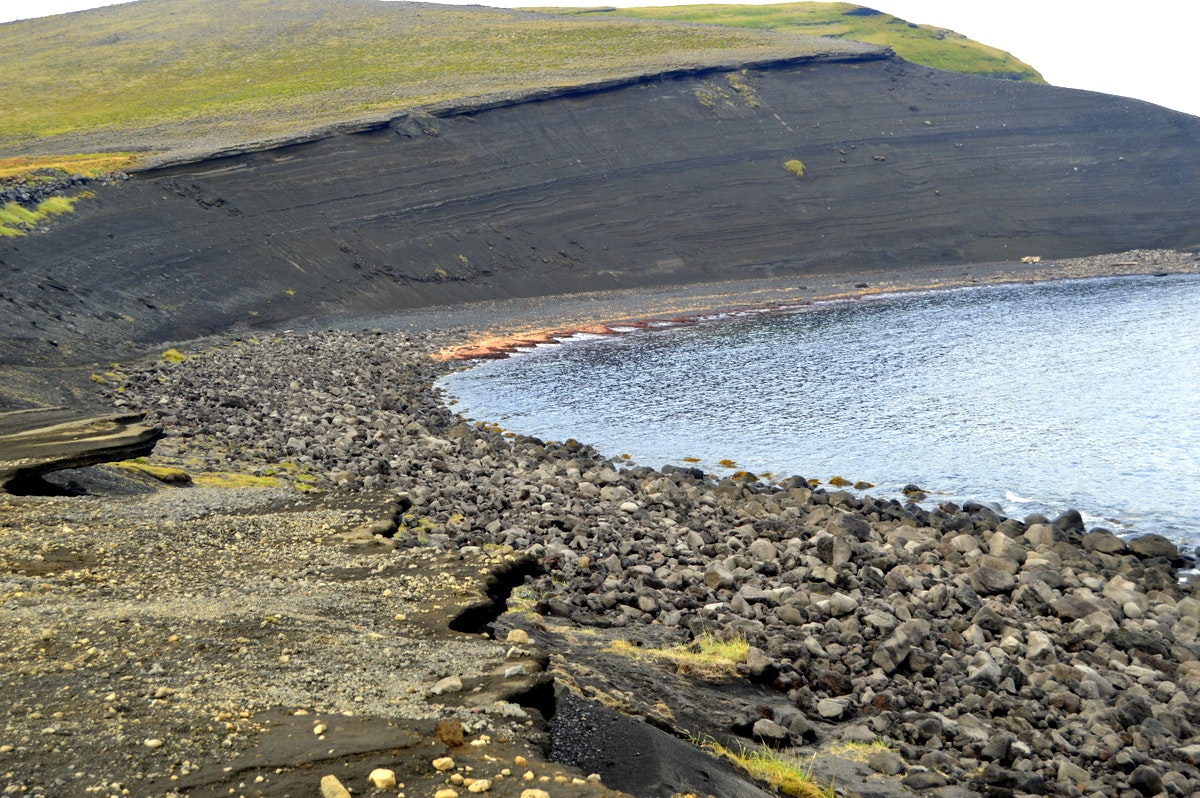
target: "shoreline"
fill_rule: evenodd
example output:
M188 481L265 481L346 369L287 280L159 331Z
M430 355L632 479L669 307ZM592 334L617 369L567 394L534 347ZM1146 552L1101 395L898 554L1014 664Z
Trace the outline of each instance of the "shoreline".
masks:
M503 357L522 347L550 343L581 333L614 334L622 327L637 329L660 325L692 324L710 315L758 312L787 312L818 303L857 301L868 297L1010 284L1125 276L1200 273L1200 259L1194 253L1165 250L1131 250L1122 253L1029 263L1015 262L934 266L917 269L879 269L714 282L664 288L642 288L454 306L446 310L483 320L489 312L506 318L496 324L483 323L484 330L466 335L466 341L443 348L434 357L439 360L464 360ZM517 302L535 318L531 321L511 319L505 306Z
M1138 512L1121 514L1122 502L1104 504L1108 494L1065 496L1042 486L1046 495L1037 491L1037 480L1026 480L1012 492L1015 483L1003 482L985 486L947 488L946 481L903 472L899 477L885 469L855 469L825 457L819 467L800 461L780 467L774 460L764 465L761 458L744 459L738 448L705 449L702 458L687 456L701 454L695 446L674 453L674 447L639 448L636 442L610 439L601 431L584 432L560 423L548 427L509 405L514 417L481 409L474 402L487 400L469 392L464 398L448 386L456 401L451 405L477 423L490 423L505 416L504 429L553 439L576 438L598 447L608 456L623 460L626 465L698 467L719 478L750 471L772 483L793 472L821 478L808 480L812 486L841 487L865 479L856 494L905 500L901 487L917 481L930 496L923 504L928 507L941 502L980 501L1002 514L1017 518L1033 512L1054 516L1072 507L1083 512L1089 526L1106 527L1127 538L1151 532L1167 536L1185 550L1200 549L1185 516L1165 519L1150 512L1164 508L1143 502ZM1073 282L1083 280L1118 281L1124 278L1186 276L1200 273L1196 266L1200 260L1184 253L1178 263L1186 268L1164 269L1173 259L1157 259L1138 268L1126 257L1145 253L1125 253L1073 263L1068 275L1055 264L1040 264L1037 268L990 272L982 279L976 273L958 282L928 279L882 287L864 284L853 292L820 291L813 280L802 280L804 293L815 292L813 297L777 303L743 301L744 294L731 291L707 291L691 307L692 316L648 317L525 334L476 339L465 345L444 349L435 356L439 361L461 361L469 372L472 362L520 354L532 347L570 344L575 336L602 337L661 330L775 314L792 314L827 306L1004 286ZM732 284L704 286L724 288Z

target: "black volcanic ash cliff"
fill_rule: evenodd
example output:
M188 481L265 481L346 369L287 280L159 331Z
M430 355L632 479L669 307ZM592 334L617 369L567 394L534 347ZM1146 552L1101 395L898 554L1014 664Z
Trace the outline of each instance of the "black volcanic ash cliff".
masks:
M373 130L153 170L104 187L41 231L0 243L0 363L37 365L119 359L141 346L249 325L271 325L306 317L397 309L469 300L803 272L818 269L1012 260L1024 255L1065 257L1146 247L1187 248L1200 243L1200 119L1133 100L1058 88L977 78L915 66L894 58L866 57L641 80L633 84L494 107L413 114ZM801 178L783 166L792 159L805 164Z

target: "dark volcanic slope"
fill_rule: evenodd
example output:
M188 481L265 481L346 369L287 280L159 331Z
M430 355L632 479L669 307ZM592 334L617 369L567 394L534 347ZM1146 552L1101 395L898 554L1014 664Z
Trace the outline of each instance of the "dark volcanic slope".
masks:
M105 188L44 231L0 243L0 362L38 364L119 359L141 344L186 338L238 324L272 324L307 316L383 310L485 298L737 277L845 266L900 265L1082 255L1140 247L1188 248L1200 242L1200 119L1124 98L940 72L891 59L795 64L751 71L731 81L725 73L647 80L635 85L435 118L412 116L379 130L153 171ZM795 157L808 167L802 180L783 169Z

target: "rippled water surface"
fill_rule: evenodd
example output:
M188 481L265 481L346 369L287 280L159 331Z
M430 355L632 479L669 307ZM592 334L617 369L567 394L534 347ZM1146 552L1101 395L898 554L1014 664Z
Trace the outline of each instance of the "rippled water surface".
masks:
M657 466L693 458L710 473L729 473L717 463L728 457L744 470L827 480L834 475L874 483L873 496L894 497L907 482L932 491L934 501L974 499L996 503L1013 516L1078 508L1089 522L1122 531L1159 532L1189 546L1200 543L1200 323L1200 277L1172 276L1110 279L973 289L813 307L792 313L710 321L693 326L569 341L451 375L442 384L465 416L549 440L577 437L611 456L628 453L637 464Z

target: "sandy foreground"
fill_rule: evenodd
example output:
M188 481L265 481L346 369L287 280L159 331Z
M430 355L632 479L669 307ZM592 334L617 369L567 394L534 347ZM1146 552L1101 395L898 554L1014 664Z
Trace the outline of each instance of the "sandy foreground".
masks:
M540 456L534 447L500 463L499 441L474 453L480 468L446 478L442 452L467 440L433 395L403 405L404 387L415 392L447 367L436 360L485 356L579 330L774 308L875 294L1021 281L1200 271L1200 262L1190 253L1137 251L1096 258L799 277L465 305L341 322L338 327L412 331L412 381L396 388L396 429L411 432L414 442L395 452L390 475L352 464L333 474L314 464L276 475L275 487L255 487L230 476L225 487L169 484L103 466L67 478L90 489L85 496L0 496L0 707L0 780L5 794L39 796L92 795L337 795L326 776L334 776L356 795L541 795L615 795L588 771L545 761L548 652L520 627L494 636L485 627L503 608L490 605L501 585L500 605L526 572L554 554L530 524L505 543L470 544L464 515L480 514L471 482L514 474L525 482L520 500L544 515L559 509L534 504ZM240 422L237 431L169 409L168 434L152 461L192 473L269 474L291 441L257 443L272 427ZM150 365L142 385L173 378L163 365ZM304 362L287 360L272 365L306 380ZM278 395L260 393L263 408L285 404ZM518 525L519 517L498 512L496 523ZM382 774L368 778L377 767L395 771L395 786ZM599 510L576 514L606 523ZM415 504L429 523L415 526ZM879 771L851 777L879 781ZM379 381L358 385L369 396ZM213 405L232 417L234 405Z

